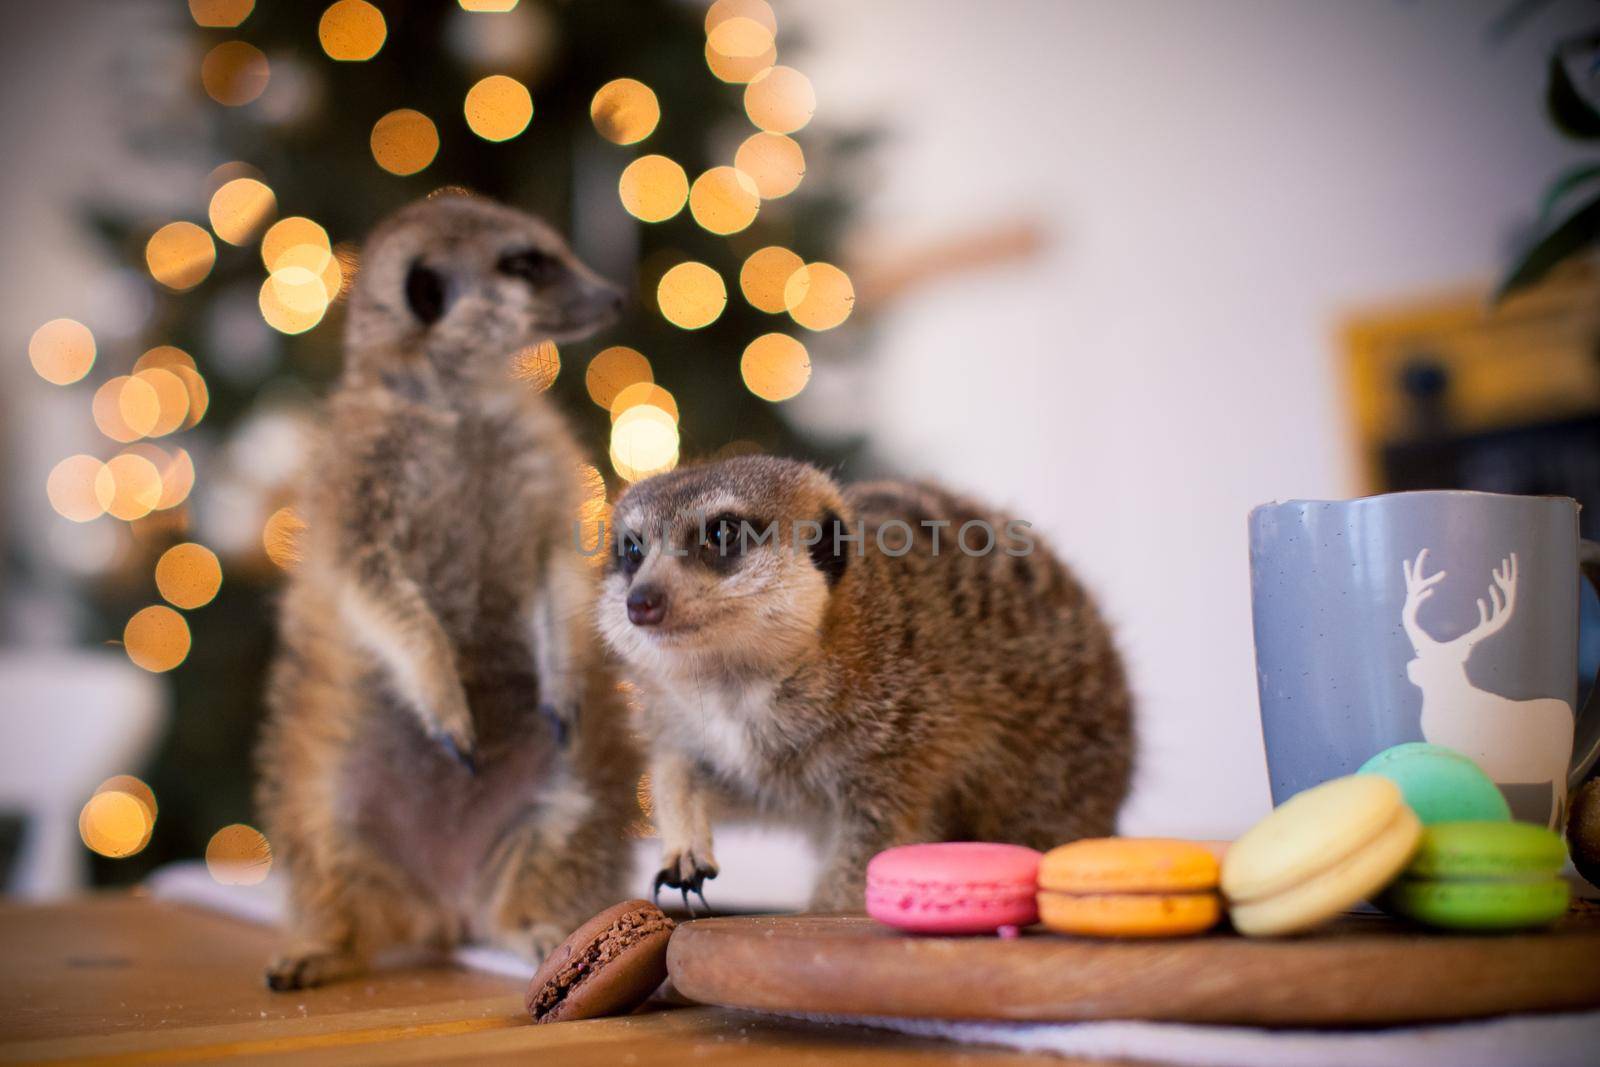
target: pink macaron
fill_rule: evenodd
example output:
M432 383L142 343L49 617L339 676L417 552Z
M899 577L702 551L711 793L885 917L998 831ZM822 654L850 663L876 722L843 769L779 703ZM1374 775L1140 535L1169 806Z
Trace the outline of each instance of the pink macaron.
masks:
M866 908L869 915L882 923L912 932L938 934L991 934L1006 926L1022 927L1037 922L1037 873L1042 854L1038 851L1018 845L971 842L906 845L882 851L871 860L867 868Z

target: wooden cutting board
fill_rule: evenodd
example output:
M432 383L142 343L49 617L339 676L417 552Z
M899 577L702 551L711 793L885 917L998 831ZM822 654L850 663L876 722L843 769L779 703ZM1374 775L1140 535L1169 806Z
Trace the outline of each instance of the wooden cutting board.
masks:
M715 918L684 923L670 941L668 963L675 990L694 1001L730 1007L789 1012L936 1018L1053 1021L1129 1019L1282 1026L1372 1025L1470 1018L1517 1012L1600 1008L1600 914L1573 912L1550 932L1473 936L1425 932L1380 916L1351 916L1314 935L1291 939L1251 940L1229 932L1169 941L1107 941L1028 932L1012 942L993 937L923 937L901 934L864 917L830 916Z

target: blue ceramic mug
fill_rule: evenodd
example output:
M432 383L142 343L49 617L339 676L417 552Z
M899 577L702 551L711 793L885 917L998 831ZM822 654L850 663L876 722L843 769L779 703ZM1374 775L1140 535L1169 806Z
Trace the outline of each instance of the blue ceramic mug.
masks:
M1371 755L1397 743L1428 740L1471 756L1501 787L1518 819L1560 826L1568 788L1582 779L1600 751L1600 699L1576 713L1580 563L1600 576L1600 550L1578 538L1578 503L1570 498L1513 496L1463 491L1405 492L1349 501L1290 501L1259 506L1250 514L1250 548L1257 674L1268 768L1274 804L1324 780L1353 772Z

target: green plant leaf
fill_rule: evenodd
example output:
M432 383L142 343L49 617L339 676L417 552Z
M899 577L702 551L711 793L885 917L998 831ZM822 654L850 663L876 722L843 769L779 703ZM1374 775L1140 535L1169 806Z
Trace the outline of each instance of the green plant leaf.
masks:
M1549 58L1546 100L1547 111L1553 123L1568 136L1583 139L1600 138L1600 113L1579 91L1570 78L1563 56L1563 50L1559 48Z
M1600 163L1589 163L1574 166L1565 171L1554 180L1545 191L1540 207L1539 216L1541 223L1547 221L1554 213L1561 200L1575 190L1600 179Z
M1497 303L1519 290L1531 285L1543 277L1558 264L1593 244L1600 243L1600 195L1597 195L1537 241L1521 257L1501 284L1494 298Z

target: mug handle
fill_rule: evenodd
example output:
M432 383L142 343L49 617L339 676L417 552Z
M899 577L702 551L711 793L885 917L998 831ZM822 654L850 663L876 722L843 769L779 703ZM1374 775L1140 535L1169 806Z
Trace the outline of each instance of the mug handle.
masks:
M1578 712L1575 722L1575 742L1573 752L1573 761L1569 775L1569 788L1575 789L1582 783L1600 755L1600 680L1596 682L1584 705ZM1579 565L1581 574L1600 592L1600 543L1587 540L1579 540Z

